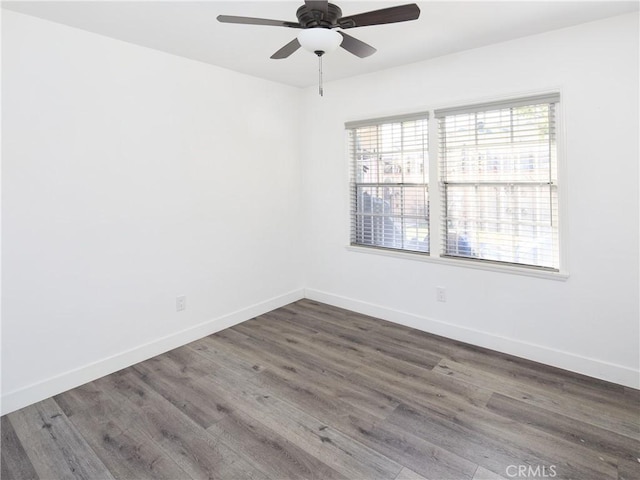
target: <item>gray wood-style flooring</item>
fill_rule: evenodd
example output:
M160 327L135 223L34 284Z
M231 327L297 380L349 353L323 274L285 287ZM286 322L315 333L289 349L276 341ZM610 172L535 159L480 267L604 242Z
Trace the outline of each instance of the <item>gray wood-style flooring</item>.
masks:
M640 479L640 395L638 391L460 343L309 300L303 300L2 417L1 479L48 479L295 479L488 480L518 478L548 478L581 480Z

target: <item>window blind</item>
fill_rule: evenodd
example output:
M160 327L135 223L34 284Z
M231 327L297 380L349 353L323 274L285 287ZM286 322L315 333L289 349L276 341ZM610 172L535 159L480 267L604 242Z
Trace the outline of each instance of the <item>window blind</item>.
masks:
M428 113L346 123L351 170L351 244L364 246L429 253L428 154Z
M475 105L435 111L438 120L439 140L441 212L441 255L559 270L557 157L556 134L556 106L560 97L554 94L484 105Z

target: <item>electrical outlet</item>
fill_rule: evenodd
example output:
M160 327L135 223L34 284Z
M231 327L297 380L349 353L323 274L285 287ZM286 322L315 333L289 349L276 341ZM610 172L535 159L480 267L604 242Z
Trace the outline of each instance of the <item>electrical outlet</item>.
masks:
M436 298L438 302L446 302L446 289L443 287L436 287Z
M177 312L184 311L186 308L186 296L182 295L177 297L176 298L176 310Z

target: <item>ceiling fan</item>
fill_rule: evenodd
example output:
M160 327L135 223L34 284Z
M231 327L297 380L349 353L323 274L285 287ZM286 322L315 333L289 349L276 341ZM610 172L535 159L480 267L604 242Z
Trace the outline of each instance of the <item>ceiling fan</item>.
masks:
M365 58L375 53L377 49L341 31L352 28L402 22L418 19L421 9L415 4L401 5L344 17L340 8L326 0L305 0L304 4L297 9L296 14L298 22L225 15L217 16L219 22L252 25L276 26L300 29L298 36L274 53L271 59L285 59L301 47L316 54L320 60L319 74L320 78L320 95L322 95L322 55L335 49L339 46L360 58Z

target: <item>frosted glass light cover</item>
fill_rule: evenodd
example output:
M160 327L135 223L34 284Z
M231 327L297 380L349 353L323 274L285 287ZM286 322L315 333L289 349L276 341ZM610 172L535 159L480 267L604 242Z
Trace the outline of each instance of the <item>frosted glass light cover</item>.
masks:
M341 44L343 37L337 31L326 28L317 27L302 30L297 37L300 44L305 50L312 52L321 51L326 53L334 51Z

